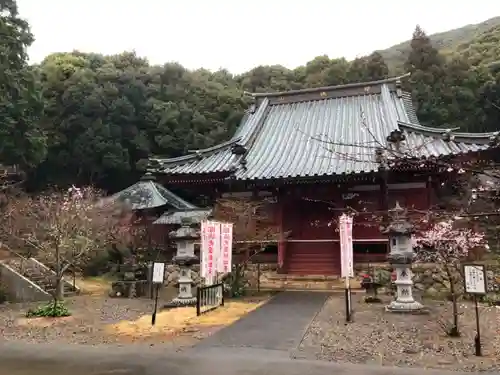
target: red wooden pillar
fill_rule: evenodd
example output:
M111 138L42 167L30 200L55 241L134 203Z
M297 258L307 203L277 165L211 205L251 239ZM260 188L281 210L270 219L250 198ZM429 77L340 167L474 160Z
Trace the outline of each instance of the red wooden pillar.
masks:
M426 183L427 204L427 207L425 208L429 209L431 208L434 202L433 203L433 198L435 183L432 177L433 176L428 176Z
M284 201L280 195L278 197L278 203L277 222L279 234L278 245L278 273L284 273L284 269L286 252L286 240L284 234L284 224L283 220L284 216Z

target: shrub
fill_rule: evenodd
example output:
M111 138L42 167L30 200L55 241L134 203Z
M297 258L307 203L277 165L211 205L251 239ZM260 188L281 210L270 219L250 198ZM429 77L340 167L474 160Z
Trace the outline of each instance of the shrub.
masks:
M38 317L54 317L52 318L60 317L64 317L71 316L71 313L65 305L61 302L57 301L58 302L51 302L45 305L39 307L33 310L33 309L28 310L25 316L29 318Z
M248 280L245 275L246 264L235 264L231 273L226 276L223 281L224 285L224 289L227 294L229 298L236 298L241 297L245 295L248 287Z

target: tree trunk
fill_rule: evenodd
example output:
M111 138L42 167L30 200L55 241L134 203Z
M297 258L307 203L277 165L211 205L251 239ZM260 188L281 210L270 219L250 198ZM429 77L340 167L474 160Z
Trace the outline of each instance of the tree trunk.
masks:
M56 271L55 269L56 275L55 296L55 302L63 300L64 296L64 286L62 280L62 273L61 260L59 246L58 244L55 245L56 265Z
M453 321L452 326L448 334L452 337L459 337L460 333L458 325L458 312L457 299L455 281L451 271L447 265L445 268L450 284L450 291L452 299L452 307Z

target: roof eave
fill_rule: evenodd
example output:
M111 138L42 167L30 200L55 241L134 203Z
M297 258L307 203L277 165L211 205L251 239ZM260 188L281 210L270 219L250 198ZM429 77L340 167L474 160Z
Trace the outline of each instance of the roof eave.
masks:
M153 157L149 158L149 162L157 163L163 166L168 165L166 166L176 165L181 163L188 162L195 159L207 157L213 153L218 151L222 151L238 143L241 139L241 137L237 137L225 142L216 145L208 148L196 150L188 150L189 154L178 157L172 158L155 158Z
M470 143L474 144L476 140L477 141L489 141L493 137L498 137L500 133L498 132L473 133L463 132L454 131L460 128L439 128L429 127L417 124L409 123L398 121L398 126L404 130L408 130L426 135L433 136L442 136L449 133L455 137L455 142ZM461 140L456 140L458 137Z
M246 92L246 94L250 95L256 98L267 97L278 97L294 95L299 94L303 94L320 92L325 91L330 91L368 86L380 85L390 83L397 82L404 78L410 77L410 72L400 76L388 78L383 80L372 81L366 82L353 83L341 85L333 86L327 86L321 87L287 91L266 93L252 93Z

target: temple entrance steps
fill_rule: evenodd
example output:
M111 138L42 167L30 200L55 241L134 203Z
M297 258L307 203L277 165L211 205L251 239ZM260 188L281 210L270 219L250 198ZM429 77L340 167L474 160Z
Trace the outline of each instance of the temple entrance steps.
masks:
M330 242L291 242L287 244L285 259L287 274L294 275L338 275L340 272L340 249L338 243Z
M278 274L273 275L268 275L265 280L261 280L260 286L261 290L283 290L306 291L343 291L345 287L344 280L338 276L324 275L300 275ZM354 291L365 291L361 287L359 280L351 280L351 289Z

